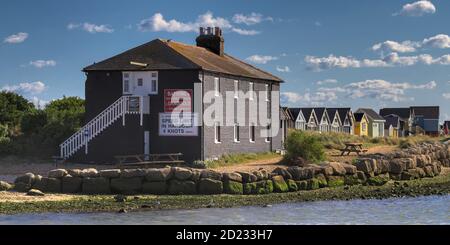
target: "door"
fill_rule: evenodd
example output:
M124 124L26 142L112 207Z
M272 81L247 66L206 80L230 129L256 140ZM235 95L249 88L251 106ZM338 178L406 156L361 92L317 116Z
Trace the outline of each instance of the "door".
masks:
M149 155L150 153L150 133L149 131L145 131L144 134L144 153L145 155Z

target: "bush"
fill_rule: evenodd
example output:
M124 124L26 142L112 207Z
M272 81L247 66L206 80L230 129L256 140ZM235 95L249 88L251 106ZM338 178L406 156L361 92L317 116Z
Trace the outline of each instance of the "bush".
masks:
M306 133L302 131L295 131L290 134L286 140L285 144L286 152L285 159L289 160L293 160L300 157L308 161L317 162L325 160L324 145L321 143L319 138L315 135Z

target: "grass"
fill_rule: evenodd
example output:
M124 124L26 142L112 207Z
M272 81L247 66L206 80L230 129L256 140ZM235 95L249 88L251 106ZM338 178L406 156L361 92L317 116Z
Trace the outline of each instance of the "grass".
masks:
M211 160L205 161L207 168L212 168L212 169L220 167L230 166L248 163L250 162L263 160L272 159L280 156L278 154L271 152L266 152L264 153L252 153L232 154L228 154L221 157L217 160Z
M392 138L388 137L372 138L365 136L352 135L341 133L336 133L332 132L322 133L316 132L306 131L307 134L311 134L317 137L324 147L328 149L339 150L344 148L346 143L350 142L354 142L363 143L363 147L368 148L381 145L389 145L398 146L402 148L410 147L422 142L431 142L440 140L444 139L441 137L419 136L412 136L404 138Z
M129 211L172 210L177 209L222 208L226 208L244 206L260 206L271 204L294 202L335 200L368 199L378 199L396 197L427 195L448 195L450 192L450 172L434 178L427 178L419 180L392 182L380 187L372 186L350 186L334 188L325 188L312 191L303 191L284 193L276 193L265 195L242 195L182 196L158 196L150 195L131 197L125 202L115 202L114 196L108 195L87 196L75 195L68 200L48 201L8 202L0 202L0 214L38 213L47 212L116 212L122 209ZM8 192L0 192L0 199L2 199L2 195L8 195Z

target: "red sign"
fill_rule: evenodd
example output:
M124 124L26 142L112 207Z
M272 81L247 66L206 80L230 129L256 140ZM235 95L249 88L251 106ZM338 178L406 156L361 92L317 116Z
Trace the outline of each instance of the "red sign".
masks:
M165 89L164 92L164 110L166 113L170 113L175 111L180 112L192 112L193 102L192 104L193 98L193 90L191 89Z

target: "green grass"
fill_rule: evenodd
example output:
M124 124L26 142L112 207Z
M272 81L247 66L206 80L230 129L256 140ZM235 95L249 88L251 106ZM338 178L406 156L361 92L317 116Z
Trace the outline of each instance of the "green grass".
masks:
M272 159L280 155L272 152L266 152L264 153L252 153L232 154L228 154L221 157L217 160L211 160L205 161L207 168L212 168L212 169L220 167L230 166L242 164L260 160Z

